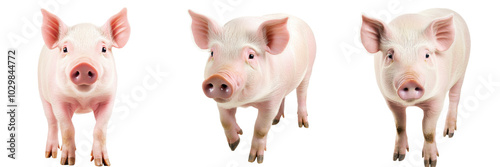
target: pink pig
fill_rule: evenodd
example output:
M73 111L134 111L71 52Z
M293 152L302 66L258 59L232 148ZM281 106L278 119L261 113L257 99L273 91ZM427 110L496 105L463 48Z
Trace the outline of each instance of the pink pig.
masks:
M408 14L397 17L388 25L378 20L364 16L362 16L361 39L362 43L368 52L375 53L375 72L378 85L388 105L394 116L397 133L393 160L403 160L406 153L409 149L406 132L406 107L411 106L417 106L424 111L423 125L424 142L422 154L425 166L436 166L438 153L435 141L435 131L438 118L443 106L446 94L449 90L449 109L443 134L452 138L456 129L457 110L461 89L470 53L470 36L466 23L458 13L447 9L429 9L417 14Z
M195 42L200 49L210 49L205 70L205 80L202 85L203 90L206 96L215 100L219 108L221 122L225 132L229 146L234 151L239 143L239 135L243 133L236 122L235 115L237 107L254 107L258 109L258 114L254 129L254 133L248 161L262 163L264 152L266 148L266 140L267 134L272 124L277 124L284 113L284 106L285 96L296 88L298 103L298 121L299 127L309 127L307 116L306 103L307 89L316 52L316 46L313 33L306 23L295 17L282 14L268 15L260 17L243 17L232 20L221 27L208 17L189 11L192 18L192 30Z
M42 33L45 45L42 49L39 60L38 79L40 95L48 123L48 133L45 157L57 158L58 140L58 126L61 130L62 137L61 156L61 165L75 165L75 133L73 124L71 120L74 113L83 113L94 112L96 123L93 134L94 138L91 156L97 166L110 165L106 147L106 136L107 124L113 108L117 80L114 60L111 47L122 48L127 43L130 33L130 28L127 18L126 9L111 17L103 26L99 27L89 24L79 24L69 28L56 16L42 9L43 18Z

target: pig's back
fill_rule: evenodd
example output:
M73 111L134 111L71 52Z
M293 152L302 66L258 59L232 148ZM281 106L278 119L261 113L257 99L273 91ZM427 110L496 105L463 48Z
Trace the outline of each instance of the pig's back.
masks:
M297 17L285 14L273 14L264 16L265 20L278 19L288 17L288 22L287 26L290 36L288 44L285 50L278 57L283 58L278 62L282 62L293 61L289 63L294 65L294 70L287 68L282 69L281 73L282 77L286 79L290 85L287 91L287 94L294 90L299 85L306 75L306 73L311 71L314 61L316 53L316 45L314 35L310 27L304 21ZM295 75L288 75L292 73ZM294 76L290 78L286 77Z

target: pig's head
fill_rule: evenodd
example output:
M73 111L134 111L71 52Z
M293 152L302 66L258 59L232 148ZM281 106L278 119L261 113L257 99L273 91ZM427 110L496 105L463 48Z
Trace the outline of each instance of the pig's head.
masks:
M383 94L390 99L407 103L413 103L425 100L433 96L439 89L438 83L440 78L446 76L439 76L440 69L444 65L442 52L448 50L454 41L455 33L453 21L453 15L443 17L432 20L420 15L404 15L395 19L388 25L376 19L362 16L361 37L362 43L367 51L371 53L381 52L375 56L375 65L379 86Z
M112 47L121 48L127 43L130 33L130 27L127 18L126 9L124 9L117 14L111 17L103 26L99 27L89 24L79 24L72 27L66 26L57 16L42 9L43 18L42 31L42 35L47 48L58 51L57 55L50 56L57 56L56 61L56 74L54 74L57 84L66 88L82 92L88 92L98 87L105 87L115 84L116 78L114 59L112 51Z
M202 89L207 97L212 98L219 103L234 102L245 102L260 97L263 89L267 86L264 85L266 78L265 74L272 68L269 64L269 57L281 53L286 48L289 38L289 33L287 29L287 24L288 18L265 21L259 24L251 24L258 21L253 18L243 18L232 20L222 27L218 26L215 22L205 16L189 11L192 18L192 30L195 42L199 48L209 50L208 59L205 70L205 80L202 85Z

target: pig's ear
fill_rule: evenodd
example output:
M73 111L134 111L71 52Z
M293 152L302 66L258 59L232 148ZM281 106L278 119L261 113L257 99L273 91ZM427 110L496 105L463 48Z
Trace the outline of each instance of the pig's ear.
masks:
M271 20L266 21L261 24L258 30L258 33L260 37L264 37L266 44L266 51L274 55L279 54L284 51L288 43L289 39L289 31L287 30L287 26L288 16L287 18Z
M375 53L379 51L380 49L380 44L382 39L387 38L391 35L388 28L383 22L373 18L370 18L364 15L362 15L362 24L360 32L361 41L366 50L371 53Z
M433 40L437 47L435 48L439 51L444 51L448 50L451 45L453 44L455 36L455 29L453 21L453 14L450 14L450 15L443 17L435 19L427 28L426 31L427 35Z
M119 13L111 17L101 28L101 29L106 35L112 39L113 43L113 47L120 48L124 47L126 43L127 43L130 36L130 32L131 30L127 17L127 9L123 8Z
M67 26L55 15L49 12L44 9L41 9L42 15L43 15L42 32L42 36L44 40L46 46L50 49L54 49L58 44L59 39L67 32Z
M219 33L220 29L220 27L213 21L207 17L203 15L194 12L190 10L188 10L189 13L192 19L192 23L191 27L193 35L195 42L199 48L204 49L208 49L209 47L209 38L211 34L215 34Z

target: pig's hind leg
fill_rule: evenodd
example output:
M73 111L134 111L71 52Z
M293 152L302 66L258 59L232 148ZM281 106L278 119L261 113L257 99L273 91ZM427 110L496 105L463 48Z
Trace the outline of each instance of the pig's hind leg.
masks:
M42 103L47 120L48 124L48 133L46 145L45 158L53 157L51 158L57 158L57 154L59 146L58 139L58 127L57 120L54 115L51 104L44 100L42 100Z
M457 128L456 124L457 120L457 111L461 93L461 89L463 82L463 77L457 81L454 86L450 89L449 94L449 108L447 116L444 130L443 135L445 138L447 134L451 139L454 135L454 132Z
M229 146L232 151L234 151L238 145L240 141L240 139L238 135L242 135L243 133L242 129L239 127L236 121L235 115L236 111L236 108L229 109L225 109L221 107L219 107L220 116L220 120L224 130L227 140Z
M301 128L303 125L306 128L310 127L309 126L307 108L306 103L307 95L307 91L309 83L309 81L311 73L311 69L309 69L306 75L303 80L296 89L298 106L298 113L297 111L298 117L298 126Z
M278 113L274 119L272 125L275 125L279 123L281 117L285 118L284 117L284 108L285 98L283 98L283 99L280 106Z

